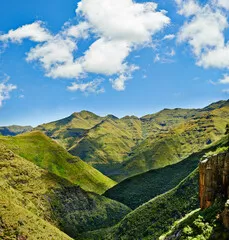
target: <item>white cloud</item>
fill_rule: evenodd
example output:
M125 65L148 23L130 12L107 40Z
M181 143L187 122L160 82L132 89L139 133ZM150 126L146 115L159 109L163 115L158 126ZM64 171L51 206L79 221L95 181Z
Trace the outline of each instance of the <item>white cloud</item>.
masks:
M201 7L199 5L197 1L193 0L176 0L176 2L178 5L179 9L178 13L181 15L183 15L187 17L197 14L200 10L201 12Z
M139 66L132 65L130 66L126 66L126 70L118 76L118 77L114 79L110 79L110 81L112 84L112 86L115 90L120 91L124 91L126 87L126 81L130 80L131 78L132 80L132 73L140 68L137 67Z
M103 87L102 89L100 86L103 80L99 79L86 83L72 83L72 85L68 87L68 90L71 91L80 91L86 93L103 93L105 91Z
M0 41L6 41L19 42L19 43L24 39L29 39L35 42L43 42L48 41L52 37L48 30L44 27L42 22L40 21L36 21L38 22L33 22L35 23L25 25L15 30L11 30L6 34L0 35Z
M228 10L229 10L229 1L227 0L215 0L216 4L218 4L218 6L222 7Z
M228 27L227 18L223 13L218 10L213 10L208 4L198 11L190 21L185 23L181 29L178 36L178 42L188 42L191 46L195 55L198 56L204 51L206 52L210 49L215 48L219 48L224 46L224 36L223 31Z
M228 74L224 74L224 77L223 78L219 80L219 84L229 84L229 75Z
M60 35L57 35L48 41L42 44L38 45L34 48L33 47L27 55L27 61L33 61L37 60L40 61L45 70L48 72L52 69L52 67L58 64L72 63L73 61L73 53L77 48L76 43L72 40L69 38L64 38Z
M164 40L171 40L175 38L176 36L173 34L168 34L170 35L165 35L163 39Z
M72 61L57 65L56 66L51 68L49 72L47 74L48 77L51 77L55 79L58 78L70 78L68 79L78 78L81 76L83 76L83 70L82 65L78 62L70 62Z
M89 33L90 25L86 22L81 22L77 25L71 26L66 30L65 34L68 36L73 37L78 39L80 38L87 39L89 37Z
M78 4L76 11L77 17L80 21L76 26L68 22L65 24L60 32L55 35L50 34L42 22L38 21L28 25L25 25L15 30L11 30L6 34L0 36L0 41L7 41L20 42L26 38L39 43L27 53L27 62L35 61L39 62L44 69L46 76L53 78L65 78L82 80L88 73L101 74L112 77L112 83L113 87L118 90L124 90L126 81L132 78L132 64L127 60L130 53L139 47L143 48L151 45L153 36L160 31L170 23L170 19L166 15L166 11L162 10L157 10L157 4L153 2L137 3L132 0L81 0ZM89 38L94 41L83 54L76 54L78 41ZM69 90L76 89L83 91L83 89L89 89L91 83L76 82ZM172 34L165 39L173 39Z
M225 68L229 69L229 44L226 40L224 31L228 28L228 19L226 13L218 5L226 7L225 3L229 3L228 1L213 0L204 5L198 5L196 1L190 0L191 1L176 0L180 8L180 13L188 17L187 22L182 26L178 35L178 42L188 42L191 47L194 54L197 60L197 65L206 68L212 67L221 69ZM192 14L186 14L184 9L188 2L196 5L195 10L192 11Z
M88 72L99 73L99 74L112 75L124 71L125 65L123 62L129 54L131 50L128 42L121 40L110 40L110 41L103 38L100 38L92 44L87 52L85 53L83 65L84 69Z
M98 35L111 39L122 40L136 43L140 43L148 41L151 41L151 36L162 29L165 26L170 23L170 19L161 11L157 11L157 4L152 2L142 3L136 3L131 0L82 0L78 5L76 12L78 14L82 14L92 26L94 30Z
M11 92L16 89L17 89L17 86L12 84L8 84L7 82L9 81L9 77L8 76L4 76L4 80L1 82L0 83L0 107L2 107L4 101L10 98L10 92Z
M221 69L225 68L229 69L229 46L227 45L211 50L207 51L206 53L202 54L198 62L196 63L200 66L202 66L206 68L212 67L221 68Z

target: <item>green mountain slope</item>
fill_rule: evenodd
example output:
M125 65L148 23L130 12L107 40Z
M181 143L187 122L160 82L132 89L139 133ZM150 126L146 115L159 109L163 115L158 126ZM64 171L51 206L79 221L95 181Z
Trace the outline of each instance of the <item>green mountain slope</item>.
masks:
M35 239L70 239L62 231L75 238L84 231L91 231L100 228L112 226L122 219L126 214L130 212L129 208L122 204L93 193L87 193L79 187L64 179L37 166L33 163L17 155L6 147L1 142L0 145L0 230L0 238L7 239Z
M150 169L155 169L167 166L168 165L176 163L186 158L193 153L198 152L220 139L224 135L226 123L229 123L229 102L221 102L216 105L212 105L217 109L209 110L211 107L200 110L193 116L189 119L172 127L166 132L161 132L156 135L151 135L144 140L137 146L133 150L129 158L121 165L117 171L121 175L114 178L118 180L144 172L148 171Z
M192 154L187 158L176 164L170 165L166 167L149 171L132 177L125 180L121 182L105 192L103 196L119 201L133 209L134 209L158 195L162 194L166 192L175 187L195 169L197 168L200 159L207 153L213 152L219 149L224 148L228 146L228 141L227 137L223 137L223 138L208 147L197 153Z
M141 127L141 123L139 119L135 118L128 117L121 119L108 119L104 120L92 128L85 135L77 144L72 146L69 150L70 153L81 158L85 161L101 171L105 174L110 175L119 164L122 163L125 158L128 157L128 153L132 151L131 150L142 137Z
M74 145L78 140L82 138L87 131L88 130L93 127L97 124L101 122L103 118L98 116L93 113L87 111L83 111L78 113L74 113L70 116L66 118L56 121L38 126L36 129L37 130L44 132L46 135L55 139L62 145L67 149Z
M85 235L82 239L104 239L108 240L118 239L127 240L131 239L135 240L140 239L148 239L155 240L159 238L163 233L169 230L173 222L183 217L188 213L198 208L199 207L198 192L198 171L196 170L191 174L184 180L175 188L168 192L155 198L144 204L130 213L122 220L118 224L111 228L94 232L91 232Z
M68 118L51 123L42 125L37 128L60 143L72 154L79 157L84 161L91 165L113 179L119 182L124 179L150 170L159 168L176 163L186 158L194 152L198 152L204 148L220 139L224 133L225 126L229 121L229 101L220 101L202 109L165 109L157 113L138 118L134 116L129 116L119 119L111 115L104 117L100 117L92 113L84 111L79 113L75 113Z
M23 126L11 125L13 126L0 127L0 135L7 136L13 136L27 132L31 131L33 128L30 126Z
M20 156L34 163L40 167L46 170L68 180L73 183L78 185L85 190L95 192L100 194L111 187L115 185L115 182L108 178L92 167L88 165L80 159L71 155L63 148L54 141L50 139L42 133L36 131L12 137L0 137L0 143L5 145L14 152Z

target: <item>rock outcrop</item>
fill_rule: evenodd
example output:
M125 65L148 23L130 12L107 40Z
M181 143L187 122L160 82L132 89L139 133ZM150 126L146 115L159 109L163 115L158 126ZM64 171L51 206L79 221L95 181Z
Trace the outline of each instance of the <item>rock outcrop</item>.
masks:
M208 158L201 162L200 162L199 166L200 178L199 187L200 205L201 209L204 209L212 205L217 196L217 195L221 195L223 197L228 198L229 174L229 153L220 153L222 154L215 155Z
M221 197L221 198L225 199L225 208L221 215L222 222L227 229L229 229L229 199L229 184L229 153L220 153L222 154L215 155L208 158L201 162L200 161L199 168L200 175L199 184L199 188L200 206L202 210L209 207L213 204L217 197Z

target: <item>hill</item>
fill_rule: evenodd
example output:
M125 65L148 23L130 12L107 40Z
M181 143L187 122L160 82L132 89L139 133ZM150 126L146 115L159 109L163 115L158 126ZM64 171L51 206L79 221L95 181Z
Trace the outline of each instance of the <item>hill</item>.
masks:
M70 154L63 148L53 140L49 138L42 133L37 131L32 131L34 132L27 133L13 137L4 137L0 136L0 142L15 153L24 158L34 163L38 166L49 171L50 172L68 180L69 181L80 186L82 188L87 191L95 192L100 194L111 187L116 183L92 167L88 165L79 158L75 157Z
M7 136L16 136L16 135L31 131L33 128L30 126L21 126L14 125L10 126L0 127L0 135Z
M64 179L37 166L33 163L19 156L9 149L1 142L0 145L0 230L0 238L8 240L19 239L64 239L72 239L65 234L75 237L85 231L91 231L99 228L112 226L122 219L126 214L130 212L129 208L122 204L93 193L88 193L72 183Z
M131 239L135 240L140 239L148 239L155 240L159 238L163 233L169 230L171 225L177 220L183 217L188 213L198 208L199 207L198 192L198 170L196 170L181 182L178 186L164 194L160 195L146 203L141 206L130 213L114 227L103 230L88 233L85 235L83 235L81 239L98 239L103 240L107 239L111 240L120 239L126 240Z
M220 139L224 133L225 126L229 121L229 101L222 101L212 104L202 109L165 109L157 113L144 116L140 118L133 116L129 116L119 119L111 115L100 117L92 113L85 111L73 114L69 117L55 122L38 126L36 129L40 130L60 143L72 154L79 157L84 161L91 165L106 175L119 182L126 178L154 169L161 168L178 162L186 158L195 152L198 152Z
M208 147L197 153L192 154L187 158L176 164L170 165L166 167L149 171L126 179L105 192L103 196L119 201L133 209L134 209L153 198L168 191L176 186L193 171L198 167L199 160L207 153L216 151L218 149L224 148L228 146L228 141L227 137L224 137L218 141L214 144L212 144Z

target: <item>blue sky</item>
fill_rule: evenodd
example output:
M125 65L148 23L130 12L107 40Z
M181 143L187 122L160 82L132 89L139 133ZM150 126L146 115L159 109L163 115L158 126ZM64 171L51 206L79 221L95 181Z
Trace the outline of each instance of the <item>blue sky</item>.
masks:
M111 113L117 116L134 115L140 116L166 108L186 107L202 107L214 101L228 99L229 79L228 75L229 61L225 55L229 49L227 42L228 16L229 4L224 0L201 1L187 0L160 0L151 2L147 6L146 1L116 0L115 5L110 8L108 2L112 4L112 0L84 0L80 1L48 0L33 1L25 0L8 0L1 3L0 14L1 18L0 23L0 125L18 124L35 126L42 123L65 117L76 111L87 110L103 115ZM157 10L152 3L158 3Z

